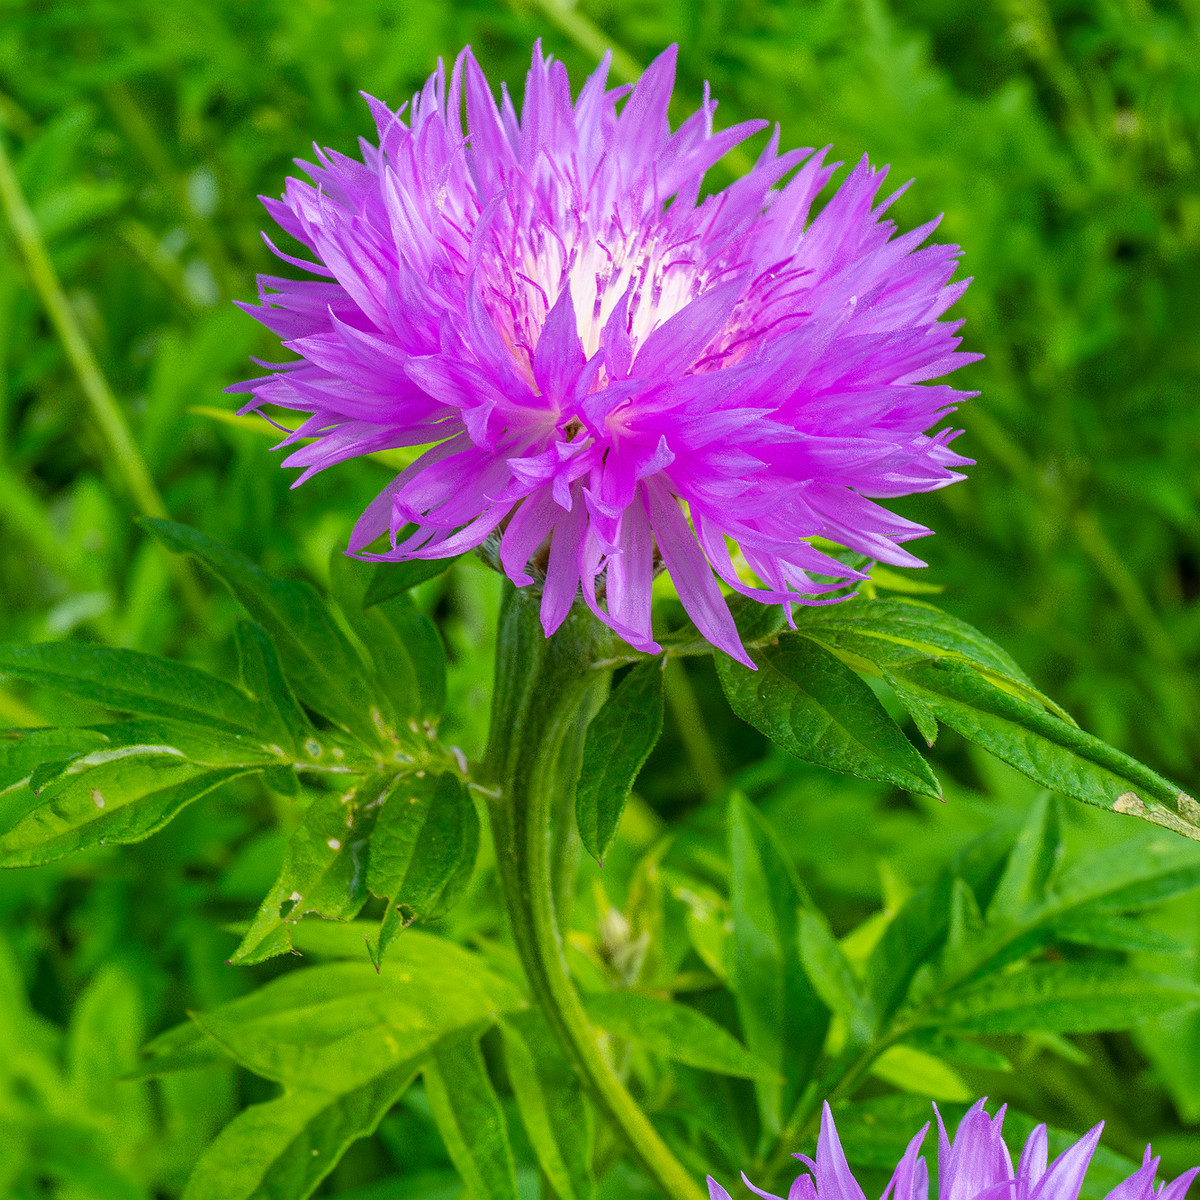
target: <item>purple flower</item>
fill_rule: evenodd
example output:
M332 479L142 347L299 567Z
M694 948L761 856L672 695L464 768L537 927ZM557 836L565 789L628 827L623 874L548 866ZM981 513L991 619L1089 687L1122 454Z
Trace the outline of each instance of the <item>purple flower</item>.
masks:
M984 1110L985 1099L979 1100L963 1118L951 1143L937 1109L939 1200L1076 1200L1104 1125L1100 1123L1048 1165L1047 1126L1041 1124L1029 1134L1016 1168L1002 1136L1004 1106L993 1119ZM797 1154L813 1173L801 1175L789 1189L788 1200L865 1200L864 1193L848 1167L828 1104L824 1104L816 1160ZM1190 1169L1170 1184L1153 1187L1159 1161L1147 1145L1142 1166L1108 1193L1106 1200L1182 1200L1200 1168ZM929 1127L928 1123L913 1137L883 1194L883 1200L928 1200L928 1173L924 1159L917 1156ZM731 1200L725 1189L709 1176L710 1200ZM743 1174L744 1183L763 1200L779 1200L751 1183Z
M380 144L361 143L362 161L316 148L317 165L302 164L313 184L289 178L282 201L263 200L273 219L316 260L274 252L322 281L261 277L254 315L300 357L236 388L255 396L243 412L274 404L309 415L284 444L315 438L284 460L308 476L342 460L386 448L429 446L368 508L351 534L349 552L391 560L449 557L493 539L502 568L517 586L542 581L541 616L547 635L560 625L577 596L632 646L656 652L650 614L652 577L664 565L696 627L717 646L748 662L719 584L775 604L816 603L864 576L806 541L816 535L888 564L921 565L900 543L930 531L873 503L960 480L950 431L928 432L965 394L930 382L976 357L956 351L958 323L938 320L970 282L950 282L958 247L923 244L936 220L896 238L878 195L886 174L862 160L811 220L810 208L837 167L809 150L779 152L777 128L751 171L721 192L699 198L706 169L767 123L751 120L716 134L710 98L672 134L667 117L677 52L661 53L634 87L607 87L608 55L572 101L567 72L535 46L520 115L503 87L499 106L469 48L458 55L448 81L441 66L400 113L369 97ZM378 555L367 549L386 532L392 548Z

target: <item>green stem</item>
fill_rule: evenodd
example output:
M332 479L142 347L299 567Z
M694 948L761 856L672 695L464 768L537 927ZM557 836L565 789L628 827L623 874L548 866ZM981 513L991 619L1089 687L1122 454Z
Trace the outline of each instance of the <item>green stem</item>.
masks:
M553 638L545 638L539 625L537 599L506 585L498 642L495 694L486 764L498 794L492 810L498 872L516 942L535 1000L543 1009L560 1042L603 1109L657 1185L674 1200L705 1200L702 1189L676 1158L618 1076L602 1049L568 973L561 937L556 923L551 860L551 830L564 777L559 768L563 742L576 725L581 707L594 702L598 664L610 651L611 634L585 612L573 611Z

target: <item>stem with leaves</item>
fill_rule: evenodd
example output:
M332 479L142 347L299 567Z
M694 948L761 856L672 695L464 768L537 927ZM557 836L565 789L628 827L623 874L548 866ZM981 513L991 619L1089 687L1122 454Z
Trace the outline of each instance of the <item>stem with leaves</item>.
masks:
M559 763L564 741L575 727L581 706L594 705L600 664L611 651L611 634L585 611L573 610L558 633L546 639L539 624L537 599L507 585L498 641L495 693L486 763L490 782L498 789L491 809L499 875L519 953L533 993L564 1048L602 1108L663 1192L679 1200L703 1200L703 1192L666 1144L623 1083L603 1051L569 975L556 919L551 849L553 820L563 812L563 789L571 790L574 781Z

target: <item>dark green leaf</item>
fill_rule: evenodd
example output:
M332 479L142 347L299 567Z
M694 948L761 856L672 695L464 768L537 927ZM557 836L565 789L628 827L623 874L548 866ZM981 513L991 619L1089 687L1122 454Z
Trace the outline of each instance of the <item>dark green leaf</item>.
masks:
M408 591L422 583L446 572L462 555L443 559L414 559L399 563L387 562L377 562L363 601L363 607L371 607Z
M663 717L663 660L658 658L633 665L587 727L580 775L576 791L577 822L583 845L600 862L612 843L635 780L661 733Z
M591 1022L608 1032L645 1047L665 1057L716 1073L780 1083L781 1073L749 1051L728 1032L698 1011L685 1005L636 992L616 990L586 994L582 999Z
M444 711L446 694L446 666L444 645L434 623L417 609L410 596L404 595L380 603L377 610L394 639L402 646L410 662L415 679L418 697L416 716L422 720L437 721ZM380 671L386 671L386 665L380 663Z
M404 593L370 607L365 600L367 565L335 552L330 563L333 592L346 619L373 668L375 691L388 708L387 723L393 732L419 733L422 722L437 720L445 706L445 652L435 625L417 609L411 597Z
M784 635L774 644L750 653L759 670L753 672L722 653L716 656L718 674L733 711L796 757L841 772L893 784L915 792L940 797L940 788L931 770L867 686L852 670L816 642L796 635Z
M922 1013L915 1023L927 1027L982 1033L1022 1033L1037 1029L1057 1033L1124 1030L1152 1017L1181 1008L1200 1006L1200 984L1146 975L1121 966L1075 963L1040 963L990 976L975 984L942 997Z
M365 666L317 592L308 583L279 579L268 574L243 555L186 526L146 517L141 524L171 550L196 556L233 594L252 619L264 627L278 648L285 673L302 702L370 744L380 740L379 722L373 712L375 702L363 680Z
M304 743L313 733L312 724L296 700L285 678L275 646L266 631L255 622L242 620L235 626L242 687L259 701L259 729L267 736L271 736L294 757L298 755Z
M261 726L253 699L234 686L195 668L131 650L73 642L59 642L34 645L0 645L0 675L9 674L118 711L196 722L231 732L255 732Z
M408 908L414 916L427 918L445 911L455 903L471 878L479 842L479 818L473 803L462 781L450 773L423 773L399 777L387 792L375 821L365 885L376 895Z
M527 1133L542 1171L560 1200L589 1200L593 1190L591 1167L594 1124L582 1084L573 1066L563 1056L554 1033L540 1011L510 1014L500 1024L505 1050L505 1068Z
M828 1024L828 1011L815 994L800 963L798 952L798 912L803 900L785 855L760 814L740 795L733 796L730 808L731 899L734 931L734 993L745 1044L755 1056L768 1064L783 1081L754 1080L762 1121L767 1130L776 1133L814 1067Z
M1200 837L1200 808L1176 786L1133 759L1029 701L1002 688L967 664L953 659L922 660L893 671L925 702L941 721L1049 789L1110 810L1141 816L1191 837Z
M973 627L924 602L904 599L856 600L834 606L805 608L797 616L800 631L838 649L849 651L874 664L887 667L902 666L934 657L957 656L1011 679L1029 685L1029 680L1010 655Z
M308 912L332 919L347 920L356 916L368 898L367 881L368 840L375 821L380 797L386 793L392 781L374 775L353 785L345 793L325 792L314 798L288 844L281 872L230 962L249 965L291 950L291 927Z
M473 1197L483 1200L518 1200L514 1166L504 1114L490 1079L475 1034L461 1032L438 1043L424 1069L424 1079L430 1107L450 1157Z

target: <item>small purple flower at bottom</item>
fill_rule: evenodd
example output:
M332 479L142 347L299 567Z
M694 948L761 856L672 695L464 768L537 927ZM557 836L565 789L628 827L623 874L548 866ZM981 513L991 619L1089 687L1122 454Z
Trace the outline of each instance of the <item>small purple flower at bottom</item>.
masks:
M1076 1200L1104 1125L1100 1123L1049 1164L1047 1128L1041 1124L1029 1134L1016 1167L1001 1134L1005 1107L992 1118L984 1110L985 1098L978 1101L963 1118L951 1143L935 1105L938 1128L939 1200ZM847 1164L828 1104L824 1106L815 1160L796 1154L813 1172L796 1178L786 1200L865 1200L865 1195ZM1171 1183L1154 1187L1159 1160L1147 1145L1141 1167L1110 1191L1105 1200L1183 1200L1200 1167L1189 1170ZM929 1127L928 1122L909 1143L881 1200L927 1200L929 1178L924 1158L918 1155ZM731 1200L725 1189L709 1176L708 1183L711 1200ZM780 1200L751 1183L743 1173L745 1185L764 1200Z

